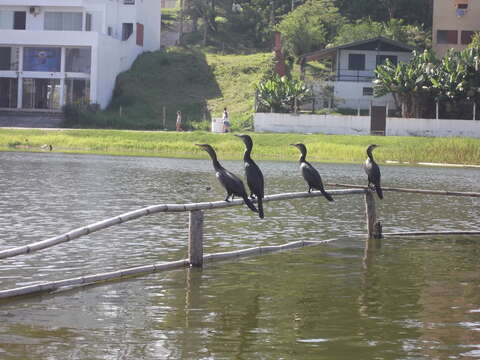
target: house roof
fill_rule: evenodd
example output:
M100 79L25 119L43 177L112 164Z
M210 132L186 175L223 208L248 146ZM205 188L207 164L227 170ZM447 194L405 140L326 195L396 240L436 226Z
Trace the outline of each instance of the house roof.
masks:
M302 55L300 58L300 62L306 61L317 60L336 56L337 51L346 49L353 50L367 50L384 51L407 52L411 52L415 48L397 41L385 38L380 36L372 39L356 41L351 43L346 44L330 48L326 48Z

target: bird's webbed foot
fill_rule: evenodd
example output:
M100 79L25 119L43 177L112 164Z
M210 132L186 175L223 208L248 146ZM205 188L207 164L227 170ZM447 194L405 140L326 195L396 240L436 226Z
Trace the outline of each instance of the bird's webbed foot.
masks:
M229 197L230 199L231 194L228 194L225 199L224 201L226 202L230 202Z
M311 193L312 192L312 188L310 187L309 186L308 193Z

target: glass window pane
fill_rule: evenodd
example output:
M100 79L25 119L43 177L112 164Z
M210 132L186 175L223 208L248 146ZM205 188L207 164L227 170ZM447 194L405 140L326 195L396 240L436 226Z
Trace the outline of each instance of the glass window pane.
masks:
M78 12L45 12L44 19L44 30L69 31L82 31L82 24L83 14Z
M23 78L23 108L44 109L56 109L60 108L60 79L39 79Z
M13 29L14 19L14 12L12 11L7 11L4 10L0 11L0 29Z
M90 79L75 79L69 78L65 80L65 102L68 104L90 104Z
M19 48L17 47L0 47L0 70L9 71L14 71L18 70L19 58Z
M8 78L0 78L0 108L17 108L18 86L18 79Z
M66 64L65 71L67 72L88 73L89 75L91 68L91 48L66 48Z
M24 54L23 58L24 60L24 71L37 71L56 72L60 72L61 52L61 48L30 48L26 47L24 50Z
M363 54L349 54L349 59L348 70L365 70L365 55Z

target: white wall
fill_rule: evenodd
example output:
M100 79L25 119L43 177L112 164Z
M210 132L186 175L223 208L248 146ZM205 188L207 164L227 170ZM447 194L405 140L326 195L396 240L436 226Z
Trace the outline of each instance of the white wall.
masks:
M448 137L455 136L480 138L480 121L468 120L426 119L387 118L386 123L386 135L393 136L415 136Z
M392 95L383 96L378 98L363 95L363 88L368 87L373 88L373 82L356 82L338 81L329 83L329 84L334 86L334 93L335 101L338 107L350 108L357 109L357 108L364 109L369 109L371 105L378 106L387 106L391 109L396 108Z
M365 135L370 133L370 116L344 116L322 115L301 115L274 113L254 113L254 127L256 132L276 132L311 133L340 134L352 134Z
M323 115L301 115L269 113L254 113L254 127L256 132L301 133L316 133L333 134L356 135L366 135L370 134L370 116L345 116ZM480 138L480 121L467 120L417 119L393 118L386 118L386 135L393 136L419 136L440 137L463 136Z

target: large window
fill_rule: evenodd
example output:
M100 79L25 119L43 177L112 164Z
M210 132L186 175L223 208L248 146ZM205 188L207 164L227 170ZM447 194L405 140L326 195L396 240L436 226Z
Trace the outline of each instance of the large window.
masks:
M0 29L13 29L14 18L13 11L7 11L3 10L1 11L0 12Z
M60 106L60 79L41 79L23 78L23 108L42 109L58 109Z
M348 66L348 70L365 70L365 55L363 54L349 54Z
M0 29L5 29L26 30L26 12L22 11L8 11L2 10L0 13Z
M18 79L14 78L0 78L0 108L17 108L18 86Z
M19 48L17 47L0 47L0 71L16 71L18 70L19 58Z
M91 48L66 48L66 54L65 61L66 59L65 70L67 72L85 73L89 74L91 70Z
M438 30L437 33L437 43L440 44L457 44L458 42L458 31L454 30Z
M82 13L78 12L45 12L44 25L44 30L69 31L82 31L82 22L83 18Z
M88 104L90 97L90 83L89 79L77 79L69 78L65 80L65 103L72 104Z
M24 63L23 70L26 71L35 71L56 72L60 72L61 52L61 48L41 48L26 47L24 50L24 54L23 59Z

